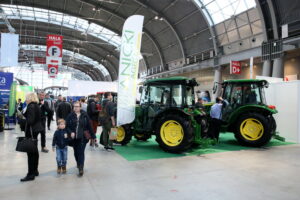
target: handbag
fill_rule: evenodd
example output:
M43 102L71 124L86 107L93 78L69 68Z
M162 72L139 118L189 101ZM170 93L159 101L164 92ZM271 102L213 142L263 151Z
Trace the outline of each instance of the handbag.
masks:
M33 136L32 132L32 128L30 126L30 130L31 136L30 138L26 137L18 137L18 143L17 141L16 151L30 153L36 153L38 152L37 143L37 139L34 139ZM25 131L27 127L27 123L26 126Z
M109 136L109 140L116 140L117 138L118 129L116 128L111 128L111 130Z

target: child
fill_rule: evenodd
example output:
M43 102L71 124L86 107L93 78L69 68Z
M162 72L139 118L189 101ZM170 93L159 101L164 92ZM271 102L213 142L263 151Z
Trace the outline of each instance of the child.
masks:
M58 128L55 132L53 137L53 141L52 146L54 152L56 146L56 157L58 168L57 167L57 172L58 174L63 173L65 174L66 172L67 156L68 152L67 145L68 147L68 135L66 129L65 130L66 123L64 119L59 119L57 123L58 127Z

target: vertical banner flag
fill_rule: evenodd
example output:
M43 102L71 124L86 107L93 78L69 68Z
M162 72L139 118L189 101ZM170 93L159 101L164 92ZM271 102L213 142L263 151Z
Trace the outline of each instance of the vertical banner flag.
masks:
M46 58L46 63L48 66L48 74L49 78L56 78L58 73L58 66L61 65L62 65L62 48L63 36L55 35L47 35L47 42L46 40L47 45Z
M130 123L135 119L136 93L138 74L139 63L140 55L141 41L144 16L138 15L133 15L126 20L124 26L123 25L121 48L120 52L119 71L118 89L117 122L117 126Z
M17 66L18 64L18 59L19 41L19 35L17 34L5 33L1 33L1 41L0 60L0 66L4 67Z
M230 74L241 74L241 62L239 61L230 61Z
M16 106L16 82L14 81L11 86L9 100L9 115L10 117L14 115Z

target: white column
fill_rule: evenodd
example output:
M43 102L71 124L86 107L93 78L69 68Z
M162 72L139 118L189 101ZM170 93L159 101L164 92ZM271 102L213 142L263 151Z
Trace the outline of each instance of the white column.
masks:
M272 77L284 78L284 71L283 60L282 58L278 58L274 60L273 65L273 70Z
M262 76L266 76L270 77L271 75L271 61L269 60L265 61L264 60L263 67Z
M214 82L214 83L217 82L217 83L221 83L222 81L222 75L221 68L220 66L216 68L215 67ZM222 91L221 85L218 84L218 86L215 94L212 95L212 99L213 97L212 101L215 101L216 97L220 96L221 95L221 91Z

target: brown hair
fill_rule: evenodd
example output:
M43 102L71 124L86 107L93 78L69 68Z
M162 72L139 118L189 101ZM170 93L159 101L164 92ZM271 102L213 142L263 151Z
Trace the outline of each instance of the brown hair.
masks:
M61 125L59 124L64 123L66 126L66 121L64 119L60 119L57 121L57 125Z

